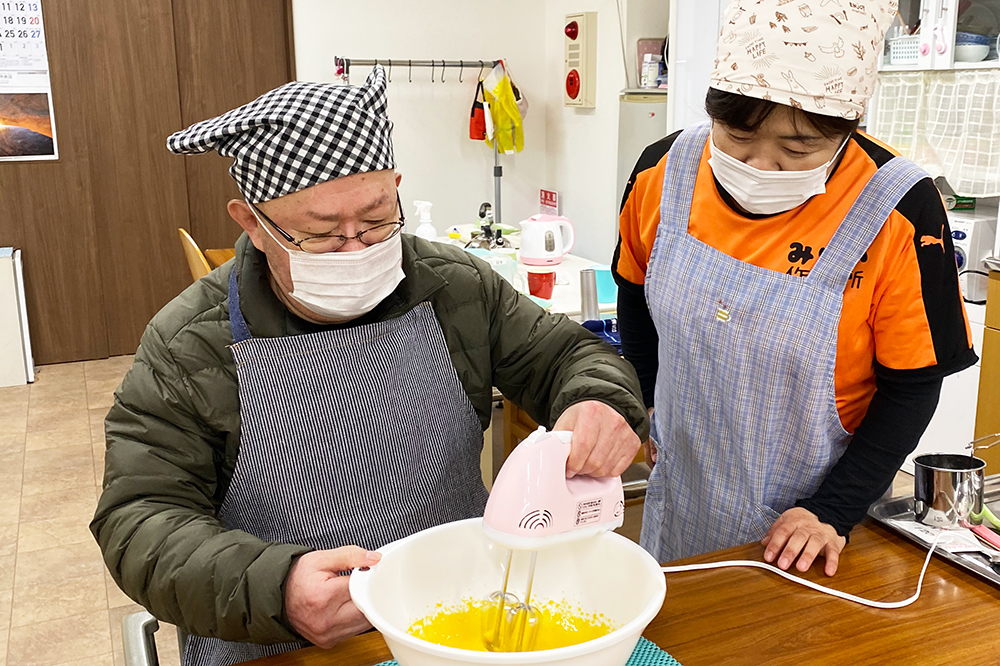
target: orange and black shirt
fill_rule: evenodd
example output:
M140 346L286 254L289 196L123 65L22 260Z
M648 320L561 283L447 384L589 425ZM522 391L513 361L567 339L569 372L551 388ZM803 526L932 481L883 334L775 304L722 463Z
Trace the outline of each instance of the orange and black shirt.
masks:
M921 426L908 428L905 443L892 442L893 460L913 450L935 408L942 378L977 362L958 284L958 275L946 212L933 181L929 177L912 187L893 211L845 285L836 354L835 382L837 407L844 429L854 434L862 439L875 437L885 444L884 434L897 428L899 418ZM707 141L697 176L688 227L691 236L739 260L770 270L806 277L869 180L896 153L862 133L854 133L824 192L789 212L768 216L742 214L711 173ZM645 149L625 189L620 214L620 238L612 266L619 288L619 316L624 353L637 369L647 405L651 407L657 367L657 338L644 293L646 271L659 224L663 178L674 134ZM906 410L884 411L882 401L900 403L900 392L909 396Z

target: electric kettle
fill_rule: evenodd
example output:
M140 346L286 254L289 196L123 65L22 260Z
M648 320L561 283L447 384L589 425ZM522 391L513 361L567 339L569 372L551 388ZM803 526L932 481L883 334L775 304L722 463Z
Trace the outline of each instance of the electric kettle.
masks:
M566 217L543 214L539 214L521 222L521 228L520 259L523 264L534 266L551 266L561 263L562 257L570 251L575 241L575 236L572 224Z

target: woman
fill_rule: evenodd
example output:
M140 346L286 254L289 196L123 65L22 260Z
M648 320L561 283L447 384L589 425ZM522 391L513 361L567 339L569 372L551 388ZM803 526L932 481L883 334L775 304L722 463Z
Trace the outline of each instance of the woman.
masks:
M914 449L936 406L943 377L976 363L962 302L946 214L930 177L856 129L873 88L882 37L895 12L895 2L836 3L741 0L728 8L706 105L711 122L665 138L645 150L626 188L620 219L621 239L614 260L623 350L639 372L647 407L653 407L655 460L645 506L642 545L662 562L761 539L765 561L806 571L818 555L825 558L825 574L833 575L850 530L890 485L905 456Z

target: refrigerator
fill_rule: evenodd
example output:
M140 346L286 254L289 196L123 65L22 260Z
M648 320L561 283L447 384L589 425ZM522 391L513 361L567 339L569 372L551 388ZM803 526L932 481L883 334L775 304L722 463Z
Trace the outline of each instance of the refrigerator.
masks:
M619 204L627 182L636 163L645 148L667 135L668 96L665 89L626 89L619 93L619 125L616 191L619 198Z

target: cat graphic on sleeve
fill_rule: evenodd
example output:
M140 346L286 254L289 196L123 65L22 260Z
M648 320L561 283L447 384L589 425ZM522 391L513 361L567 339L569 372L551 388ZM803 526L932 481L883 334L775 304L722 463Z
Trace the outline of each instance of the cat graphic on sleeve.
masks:
M944 226L942 223L941 234L940 238L930 235L924 235L920 237L920 247L927 247L932 245L936 245L940 246L941 250L945 252L944 239Z

